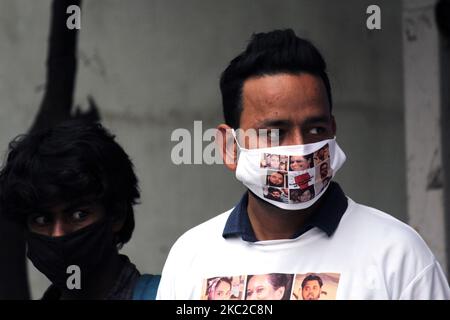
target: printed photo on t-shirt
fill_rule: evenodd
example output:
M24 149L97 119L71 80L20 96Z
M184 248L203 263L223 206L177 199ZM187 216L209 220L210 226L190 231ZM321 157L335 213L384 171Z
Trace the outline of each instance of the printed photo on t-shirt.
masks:
M294 276L293 274L273 273L268 274L248 275L245 293L245 300L289 300Z
M340 277L340 273L318 273L310 272L298 274L275 273L244 275L223 276L211 277L204 280L202 284L202 291L201 300L335 300Z
M305 274L296 274L294 284L291 297L291 300L336 300L336 294L339 282L340 274L336 273L309 273Z
M202 295L201 300L243 300L245 287L245 276L232 276L228 277L216 277L210 278L205 280L202 287Z

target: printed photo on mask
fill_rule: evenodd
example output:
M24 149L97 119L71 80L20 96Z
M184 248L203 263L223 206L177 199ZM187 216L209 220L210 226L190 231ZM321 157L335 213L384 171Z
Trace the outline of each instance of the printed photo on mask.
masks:
M315 171L316 169L315 175L316 183L324 180L332 176L332 171L329 160L325 160L327 161L324 161L315 166Z
M288 189L286 188L266 187L264 187L263 193L265 198L269 199L269 200L281 202L286 203L288 203Z
M329 146L327 145L326 145L314 153L313 157L314 161L314 166L316 166L322 162L325 161L329 160L330 158Z
M327 144L315 152L305 155L292 155L290 156L266 153L263 153L261 159L260 166L263 170L268 167L273 168L289 168L288 172L280 170L266 170L266 177L263 192L264 198L274 201L293 204L304 203L310 201L326 187L331 179L332 175L332 171L330 161L329 145Z
M291 190L291 188L296 189L301 189L303 190L314 184L315 178L315 174L316 172L314 168L310 169L308 169L304 171L296 172L289 172L288 177L288 186Z
M254 194L270 203L283 209L296 210L307 208L313 204L322 196L334 174L342 165L345 160L345 155L333 138L306 145L293 145L254 149L241 148L234 132L235 139L240 150L236 172L237 179L243 182Z
M300 189L293 189L289 190L289 198L292 203L300 203L309 201L313 198L315 194L314 187L312 186L304 190Z
M285 173L281 171L270 171L269 169L267 176L267 180L266 184L269 186L276 187L285 187L286 181L285 183L286 177L286 173Z
M289 159L289 171L303 171L313 167L312 156L313 155L307 155L303 156L290 156Z
M281 155L275 154L264 153L262 156L260 163L260 167L263 168L271 169L275 170L286 171L288 170L288 160L289 162L288 156Z

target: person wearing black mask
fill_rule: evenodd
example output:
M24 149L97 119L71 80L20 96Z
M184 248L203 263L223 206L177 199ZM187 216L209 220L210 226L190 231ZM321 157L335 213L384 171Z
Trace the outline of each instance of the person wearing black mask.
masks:
M52 283L43 296L42 300L73 299L110 299L114 300L143 299L153 299L160 276L141 275L128 258L118 252L131 237L135 225L133 207L139 199L138 181L128 156L104 127L97 123L87 123L71 120L53 128L32 134L19 136L10 143L7 159L0 173L0 212L10 219L23 225L28 248L27 255L36 268L46 276Z

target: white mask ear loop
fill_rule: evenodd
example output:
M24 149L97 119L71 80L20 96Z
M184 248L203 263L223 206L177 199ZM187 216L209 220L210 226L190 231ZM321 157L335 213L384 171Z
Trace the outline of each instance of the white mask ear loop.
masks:
M232 128L231 129L231 133L233 137L233 143L230 143L228 142L232 140L228 140L228 130L227 128L226 136L227 138L225 144L225 148L227 156L227 160L225 160L226 162L230 158L230 154L232 154L232 159L235 159L229 163L231 163L236 164L239 158L239 154L242 147L240 145L238 141L237 135L236 131ZM234 145L234 141L238 147L235 155ZM230 149L229 149L232 145L233 147L230 153Z
M236 143L239 148L239 149L243 149L241 145L239 143L236 131L234 130L236 129L230 129L233 131L231 131L233 136Z
M250 132L248 136L246 132L243 133L243 129L230 129L232 130L232 134L236 143L239 148L239 150L248 150L267 149L271 147L280 147L278 136L275 141L266 134L268 134L267 129L258 129L258 134L255 129L247 129L250 130L254 130ZM239 143L238 132L243 134L244 138L249 138L249 147L245 147ZM260 138L258 135L259 133L262 134L264 133L266 138L267 139L270 139L270 146L267 146L267 140L263 147L260 146ZM272 129L272 131L274 130L278 131L280 129ZM244 146L246 141L247 140L244 140Z

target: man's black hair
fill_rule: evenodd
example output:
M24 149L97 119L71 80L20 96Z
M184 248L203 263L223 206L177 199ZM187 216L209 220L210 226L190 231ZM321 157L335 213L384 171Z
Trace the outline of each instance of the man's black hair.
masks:
M120 231L116 233L116 244L120 247L130 240L135 225L133 207L139 199L138 181L133 169L133 165L128 156L116 141L114 136L98 123L89 123L74 120L70 120L52 128L35 133L19 136L10 143L6 162L0 173L0 212L9 218L24 224L29 215L38 211L60 203L71 203L86 199L97 202L104 206L106 215L118 217L125 215L124 225Z
M270 32L253 34L249 43L245 51L232 60L221 76L220 85L225 123L234 129L239 128L240 118L242 110L242 90L245 80L254 77L284 73L293 74L308 73L320 77L323 81L326 89L331 113L332 105L331 88L329 79L326 70L326 64L318 49L307 40L297 37L292 29L276 30Z
M304 278L301 285L302 289L304 288L307 283L307 282L312 281L318 281L320 287L324 286L323 285L323 282L321 278L317 275L313 274L310 274Z
M273 194L273 192L279 192L281 195L281 190L277 188L271 187L269 187L268 190L269 194Z

